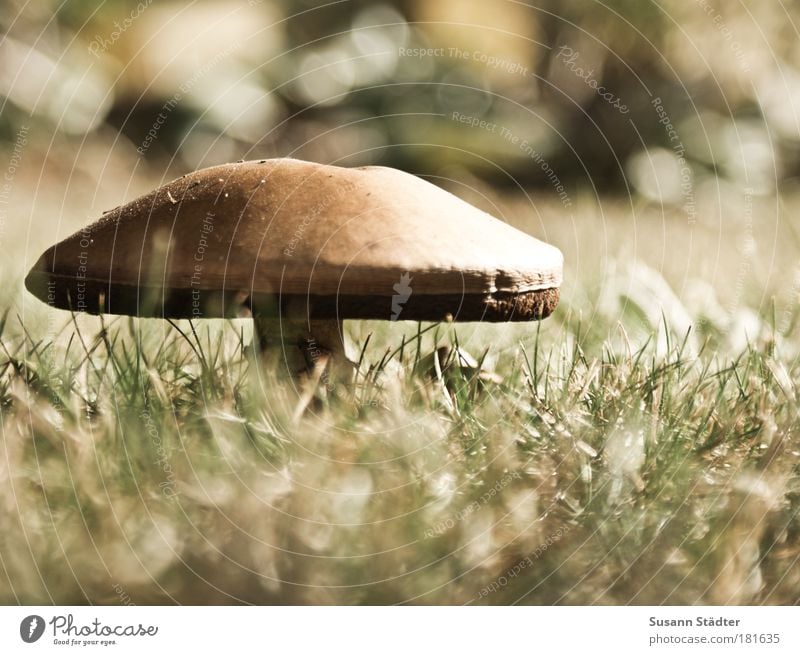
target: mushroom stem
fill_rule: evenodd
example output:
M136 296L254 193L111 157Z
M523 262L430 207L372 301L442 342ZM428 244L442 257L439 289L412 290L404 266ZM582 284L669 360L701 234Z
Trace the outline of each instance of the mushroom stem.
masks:
M254 320L255 324L255 333L259 343L263 360L270 366L287 372L293 376L299 376L321 370L319 377L321 384L331 391L337 383L351 384L355 371L355 364L348 359L345 353L341 320L302 320L266 318L256 316Z

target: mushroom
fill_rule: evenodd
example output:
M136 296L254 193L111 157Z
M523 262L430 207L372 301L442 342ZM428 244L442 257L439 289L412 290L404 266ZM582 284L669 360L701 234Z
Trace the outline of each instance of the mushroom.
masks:
M560 251L508 225L434 185L403 171L382 167L345 168L289 159L272 159L222 165L190 173L104 215L101 219L45 251L25 280L28 290L48 304L73 311L171 318L254 317L257 336L266 357L282 361L293 371L318 368L333 359L333 370L349 375L342 337L343 319L490 321L523 321L547 318L558 302L563 259Z

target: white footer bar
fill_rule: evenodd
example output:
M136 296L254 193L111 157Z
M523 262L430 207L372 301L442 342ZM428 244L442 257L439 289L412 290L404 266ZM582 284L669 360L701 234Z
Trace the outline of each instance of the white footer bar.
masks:
M374 607L354 608L332 607L69 607L0 607L0 653L92 652L135 653L188 652L189 647L220 655L275 652L312 653L346 652L350 655L406 655L413 653L531 653L593 652L636 653L752 653L800 653L800 609L793 607L741 607L737 608L681 607Z

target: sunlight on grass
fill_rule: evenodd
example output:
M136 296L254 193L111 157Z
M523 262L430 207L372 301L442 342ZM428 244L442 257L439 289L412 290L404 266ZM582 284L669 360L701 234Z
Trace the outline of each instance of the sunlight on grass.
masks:
M251 328L244 322L177 323L120 318L63 320L45 336L30 334L9 311L3 320L0 386L4 457L0 463L2 566L0 593L4 602L116 603L122 594L133 602L430 603L795 603L800 582L797 363L780 350L797 336L762 325L739 353L708 346L725 342L721 328L686 331L681 308L656 314L658 279L649 281L638 269L637 281L652 293L634 294L627 282L605 291L606 320L584 324L568 303L547 323L510 326L352 323L347 330L350 350L365 348L356 385L320 394L299 421L291 419L299 397L295 383L264 369L250 346ZM612 321L616 301L626 307L625 327Z

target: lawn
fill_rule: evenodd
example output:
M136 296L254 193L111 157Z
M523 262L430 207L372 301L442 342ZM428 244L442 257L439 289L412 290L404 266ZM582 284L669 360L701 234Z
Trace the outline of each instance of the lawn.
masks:
M0 336L0 409L2 416L0 483L0 603L217 603L680 604L697 603L794 604L800 600L800 489L798 284L792 285L798 242L786 220L797 200L755 197L747 207L731 196L700 195L697 223L676 212L611 198L578 197L568 215L560 204L517 196L492 197L493 212L563 249L566 262L562 303L551 318L539 324L499 325L347 322L349 354L360 363L356 384L319 392L303 413L298 386L260 364L248 321L175 322L78 316L51 310L23 292L24 261L10 258L2 264L6 288ZM3 236L26 235L27 263L56 237L41 211ZM67 206L61 236L86 222Z

